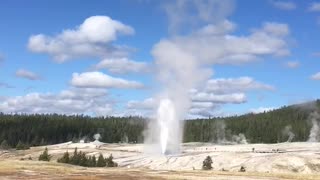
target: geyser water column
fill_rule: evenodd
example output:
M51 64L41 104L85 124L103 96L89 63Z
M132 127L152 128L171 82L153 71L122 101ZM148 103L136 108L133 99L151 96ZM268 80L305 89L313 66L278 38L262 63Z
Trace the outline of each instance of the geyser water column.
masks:
M177 153L179 152L180 142L179 140L180 136L180 124L178 119L177 118L174 104L171 100L166 98L161 100L160 103L157 113L157 121L159 129L160 137L159 135L160 141L161 153L164 154L168 154Z

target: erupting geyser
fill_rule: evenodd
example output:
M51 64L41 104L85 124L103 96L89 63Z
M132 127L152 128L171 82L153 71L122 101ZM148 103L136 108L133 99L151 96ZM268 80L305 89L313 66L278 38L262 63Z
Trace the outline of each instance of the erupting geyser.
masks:
M157 114L157 122L159 126L160 130L160 139L161 153L164 154L177 153L179 150L180 143L178 140L179 135L180 137L180 133L179 120L177 120L175 109L173 102L169 99L164 99L160 101L160 103Z

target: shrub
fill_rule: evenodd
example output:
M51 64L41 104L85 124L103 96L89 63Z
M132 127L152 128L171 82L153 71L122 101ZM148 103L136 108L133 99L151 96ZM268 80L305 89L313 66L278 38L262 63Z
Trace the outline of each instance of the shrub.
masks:
M208 170L212 169L212 162L213 164L211 157L209 156L207 156L205 160L204 159L202 169L204 170Z
M116 164L113 160L113 158L112 153L108 158L104 159L106 160L106 166L109 167L117 167L118 166L117 163Z
M57 162L62 163L69 163L70 161L70 159L68 151L64 153L63 157L59 158L57 161Z
M98 158L97 165L95 166L100 167L105 167L106 165L106 160L101 153Z
M38 160L41 161L50 161L51 157L52 156L48 154L48 150L49 149L45 148L44 152L40 155Z

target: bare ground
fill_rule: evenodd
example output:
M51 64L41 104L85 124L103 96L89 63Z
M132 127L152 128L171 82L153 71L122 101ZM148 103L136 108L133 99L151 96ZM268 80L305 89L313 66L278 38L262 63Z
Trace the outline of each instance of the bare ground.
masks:
M142 168L136 168L132 169L124 168L87 168L53 162L47 162L12 160L4 160L0 162L0 179L6 180L17 179L15 180L24 179L44 179L57 180L63 179L82 180L89 179L93 180L112 179L126 180L130 179L135 180L145 180L149 179L153 180L174 179L219 179L223 180L242 179L292 179L309 180L320 179L320 177L316 175L283 174L256 173L240 172L203 171L198 170L192 171L165 171L153 170Z
M90 179L94 180L103 179L147 179L153 179L157 180L166 179L221 179L225 180L240 179L294 179L309 180L320 179L320 143L300 143L266 144L230 145L221 145L197 143L191 143L183 144L182 153L178 155L166 156L157 156L143 153L144 145L138 144L115 144L93 143L73 143L72 142L48 146L49 154L53 155L51 162L39 162L37 159L43 151L45 147L33 147L28 150L18 150L0 151L0 180L13 179ZM97 155L101 152L105 157L112 153L115 161L121 166L116 168L88 168L58 163L56 161L64 152L68 151L72 153L75 147L91 155ZM202 162L208 154L213 158L213 170L207 171L201 170ZM240 166L246 167L246 172L238 172ZM251 150L255 147L255 153ZM30 156L33 160L28 160Z

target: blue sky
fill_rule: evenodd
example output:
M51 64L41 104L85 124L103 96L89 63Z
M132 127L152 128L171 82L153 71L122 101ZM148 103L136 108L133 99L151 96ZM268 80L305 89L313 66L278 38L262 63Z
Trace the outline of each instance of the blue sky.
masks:
M33 0L27 1L3 0L0 7L1 34L0 32L0 111L7 113L47 113L105 115L137 115L152 116L161 99L165 95L180 102L189 101L187 117L230 115L261 111L319 98L320 92L320 47L316 45L320 40L320 1L314 1L274 0L252 1L220 1L215 0L165 1L132 0L106 1L95 0L89 1L47 1ZM184 93L183 99L176 98ZM205 74L206 70L212 73Z

